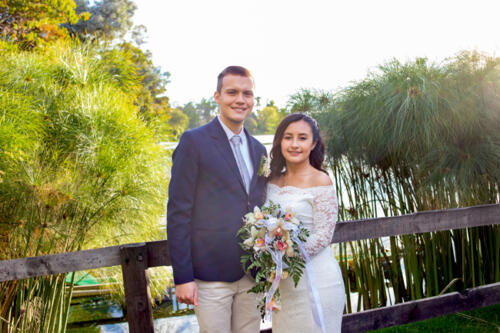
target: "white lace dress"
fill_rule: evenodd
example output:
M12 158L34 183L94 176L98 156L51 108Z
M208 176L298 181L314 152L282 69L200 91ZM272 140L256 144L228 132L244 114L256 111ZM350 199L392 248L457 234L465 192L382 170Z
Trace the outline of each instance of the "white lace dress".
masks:
M323 311L326 332L340 332L342 316L345 302L345 291L341 271L329 245L333 235L338 213L338 206L334 186L321 186L303 189L291 186L280 187L269 183L267 187L267 201L278 203L284 208L289 207L296 213L298 217L310 231L310 235L305 245L306 250L310 257L312 270L320 298ZM272 329L273 333L322 332L313 319L308 293L307 279L304 274L295 289L292 278L280 281L281 311L273 311Z

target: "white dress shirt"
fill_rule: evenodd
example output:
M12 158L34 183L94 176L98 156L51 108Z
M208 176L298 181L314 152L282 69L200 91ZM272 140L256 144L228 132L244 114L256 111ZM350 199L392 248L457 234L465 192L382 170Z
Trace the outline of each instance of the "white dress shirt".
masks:
M242 142L240 147L243 158L250 176L250 182L253 177L253 167L249 149L248 144L248 139L242 127L240 134L236 134L224 124L221 120L219 115L217 115L217 118L228 138L229 143L236 161L237 159L235 150L233 145L230 140L233 136L238 135L241 137Z

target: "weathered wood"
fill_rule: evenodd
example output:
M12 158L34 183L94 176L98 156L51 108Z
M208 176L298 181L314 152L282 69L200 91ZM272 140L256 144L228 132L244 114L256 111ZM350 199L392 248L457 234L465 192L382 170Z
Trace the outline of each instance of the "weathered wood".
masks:
M500 224L500 204L494 204L455 209L420 212L401 216L342 222L337 223L332 243L403 234L409 234L481 226L493 224ZM23 279L35 276L41 276L118 265L120 264L119 253L119 246L44 256L0 261L0 282L5 281ZM147 242L148 250L148 261L152 267L166 265L170 265L170 259L168 253L167 241Z
M332 240L333 243L389 236L429 232L481 226L496 224L500 224L500 204L492 204L462 208L419 212L407 215L342 222L337 223L334 236Z
M155 241L153 242L147 242L148 252L148 259L149 267L167 266L171 265L169 252L168 249L168 241Z
M148 265L148 250L147 246L144 242L143 244L128 245L120 247L120 252L125 294L127 308L127 319L130 333L152 333L154 332L150 290L149 285L149 280L147 271Z
M36 276L43 276L92 269L96 268L120 265L120 246L113 246L102 248L42 256L0 261L0 282L12 280L16 280L28 278ZM170 266L170 260L167 241L156 241L146 243L148 247L148 261L152 267L163 266Z
M465 311L492 305L500 304L500 283L495 283L471 289L467 289L461 292L455 292L443 295L412 301L391 306L368 310L356 313L344 315L342 321L342 333L351 333L364 332L383 328L427 319L453 313ZM272 329L266 329L259 331L262 333L271 333Z
M0 282L103 267L122 265L130 332L153 332L153 323L147 267L170 265L167 240L147 243L134 244L28 258L0 261ZM338 223L332 243L387 236L418 233L500 224L500 205L496 204L438 211L427 211L403 216L362 220ZM468 290L464 292L443 295L353 314L345 315L343 321L343 332L361 332L420 320L442 315L500 303L500 282Z
M112 246L103 248L49 255L44 256L23 258L10 260L0 261L0 282L4 281L24 279L36 276L41 276L92 269L102 267L115 266L120 264L119 246Z
M399 304L392 306L368 310L362 312L344 315L342 323L342 333L348 333L363 332L391 326L400 325L453 313L494 305L500 303L500 283L495 283L471 289L467 289L462 292L456 292Z

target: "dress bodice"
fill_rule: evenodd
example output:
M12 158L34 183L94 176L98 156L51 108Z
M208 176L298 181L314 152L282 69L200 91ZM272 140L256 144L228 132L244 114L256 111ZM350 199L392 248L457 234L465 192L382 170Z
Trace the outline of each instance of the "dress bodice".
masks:
M300 188L292 186L288 186L280 187L274 184L268 183L266 202L272 201L273 203L278 204L283 208L290 208L309 231L310 235L305 245L305 249L310 256L313 256L329 245L333 236L335 226L338 214L338 203L333 185L304 188Z

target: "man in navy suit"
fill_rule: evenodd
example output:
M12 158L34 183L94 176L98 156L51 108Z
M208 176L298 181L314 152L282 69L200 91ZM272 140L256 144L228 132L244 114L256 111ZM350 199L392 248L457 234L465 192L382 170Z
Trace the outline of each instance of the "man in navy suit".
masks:
M266 154L265 147L249 134L243 127L244 120L251 114L254 103L254 81L248 70L238 66L230 66L219 74L216 91L214 97L219 106L220 114L208 124L188 131L183 134L173 156L167 213L167 230L169 250L172 264L177 298L180 302L194 305L201 332L259 332L260 317L257 307L256 295L246 293L255 283L242 269L239 257L244 253L238 243L242 240L236 237L236 232L242 225L244 215L265 202L265 178L257 174L261 160Z

